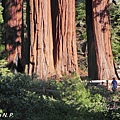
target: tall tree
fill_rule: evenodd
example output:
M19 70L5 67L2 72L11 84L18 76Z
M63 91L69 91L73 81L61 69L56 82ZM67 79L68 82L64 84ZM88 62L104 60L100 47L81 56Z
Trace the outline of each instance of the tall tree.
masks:
M41 79L46 79L49 77L56 75L60 77L64 74L69 74L73 72L77 72L78 67L77 66L77 58L76 43L75 22L75 0L72 0L70 3L69 0L56 0L54 4L53 0L26 0L28 4L27 11L28 14L28 12L29 10L29 16L27 15L28 31L28 36L29 40L27 42L20 39L21 32L22 18L22 5L22 1L18 0L5 0L3 3L5 9L4 13L4 17L6 21L6 28L4 29L8 30L5 35L6 42L6 46L7 52L8 50L10 54L8 57L10 62L14 62L14 60L23 58L21 57L24 57L24 64L28 63L27 72L30 74L36 73ZM23 51L22 49L23 54L21 56L21 45L23 46ZM9 28L13 31L14 35L7 29ZM25 56L29 56L29 59L26 59ZM51 5L55 8L51 10ZM12 38L10 40L10 34ZM57 6L54 6L55 4L56 3ZM27 44L31 45L29 46L29 48ZM20 5L20 9L18 9L19 7Z
M14 66L15 64L15 67L19 68L18 71L23 71L22 66L20 60L21 62L21 56L22 46L21 48L22 42L22 4L23 0L3 0L2 3L4 8L4 12L3 16L5 24L5 32L4 37L5 41L6 49L8 53L7 62L8 60L9 65L13 65L11 66L10 67L10 68Z
M29 1L30 7L30 59L29 72L30 74L34 73L38 74L41 79L45 79L54 75L60 77L64 74L68 74L72 72L76 72L77 70L77 56L76 45L75 24L75 1L69 2L67 1L69 0L64 1L60 1L56 0L54 2L49 0L47 1L43 0L39 0L33 1L35 0L31 0ZM51 8L51 4L52 6L52 11ZM52 17L51 19L51 15L52 13Z
M53 46L52 29L51 12L51 7L50 0L29 0L30 12L30 61L29 70L29 74L36 73L42 79L47 79L45 78L50 77L54 75L55 75L54 67L53 56Z
M56 1L51 1L52 7L52 13L53 29L54 47L54 62L56 73L58 76L62 76L64 74L69 74L73 72L78 72L77 58L76 41L75 23L75 0L54 0Z
M110 24L109 15L109 0L100 0L102 1L96 0L91 0L88 2L87 0L87 25L89 26L88 36L88 51L89 51L88 55L89 59L88 57L89 66L88 70L89 72L89 76L93 79L111 79L112 77L116 77L114 66L112 51L111 44ZM91 8L92 6L91 11L88 11L88 4L89 4ZM91 24L92 32L90 31L90 27L88 24ZM89 16L88 13L90 12L91 12ZM90 22L89 20L90 17ZM92 38L89 37L91 36ZM92 20L91 18L92 16Z

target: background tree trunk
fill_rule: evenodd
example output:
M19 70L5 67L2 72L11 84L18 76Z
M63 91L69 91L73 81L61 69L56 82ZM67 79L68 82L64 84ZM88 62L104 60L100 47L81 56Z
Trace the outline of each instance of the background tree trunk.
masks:
M78 71L77 58L76 41L75 21L75 0L70 0L72 1L66 0L55 0L53 3L53 1L51 2L52 6L52 15L53 27L54 49L54 63L57 76L62 76L64 74L69 74L73 72L77 73Z
M111 79L112 77L116 77L115 72L113 58L111 44L110 38L111 39L110 29L109 12L108 7L109 9L109 0L101 0L103 1L96 0L92 0L92 11L93 17L92 15L93 22L94 38L95 49L96 55L96 62L98 63L94 63L97 65L97 69L98 77L97 79ZM93 69L89 70L92 71L92 70ZM94 64L93 67L95 66Z
M21 52L22 48L21 50L22 38L22 4L23 0L3 0L2 3L4 8L3 19L4 17L5 27L5 32L4 37L5 41L6 49L8 53L8 55L7 59L8 63L12 65L13 66L9 66L10 68L15 65L18 71L22 72L23 70L21 62Z
M53 46L52 29L51 13L51 9L50 0L31 0L29 1L30 3L30 61L29 70L29 74L35 73L42 79L47 79L47 77L51 77L51 76L55 75L54 69L53 54Z

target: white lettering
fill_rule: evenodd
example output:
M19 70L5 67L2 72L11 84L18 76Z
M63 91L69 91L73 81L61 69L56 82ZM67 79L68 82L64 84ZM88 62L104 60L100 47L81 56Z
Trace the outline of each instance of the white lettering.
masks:
M10 117L8 118L13 117L13 113L8 113L10 114L6 113L0 113L0 118L5 118Z
M9 117L13 117L13 113L11 113L10 112Z
M8 115L7 113L3 113L2 116L3 117L5 118L9 116Z

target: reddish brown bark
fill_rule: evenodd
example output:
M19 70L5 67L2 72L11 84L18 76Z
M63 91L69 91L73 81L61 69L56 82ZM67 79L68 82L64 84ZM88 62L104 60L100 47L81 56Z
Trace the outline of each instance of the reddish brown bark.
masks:
M29 74L36 73L39 77L39 78L43 79L47 79L47 78L52 76L55 75L54 69L53 56L53 45L52 30L51 13L51 9L50 0L30 0L30 43L31 41L30 48L30 61L29 70Z
M6 49L8 53L8 57L7 58L8 63L14 63L12 64L16 63L15 64L19 61L15 61L18 59L21 59L21 51L22 35L22 0L5 0L3 1L4 13L5 29L5 33L4 37L6 45Z
M115 72L113 58L111 44L110 38L111 39L110 29L109 12L108 7L109 9L109 0L101 0L103 1L96 0L92 0L93 19L93 23L94 37L95 46L96 58L97 64L96 62L97 67L98 79L112 79L112 77L116 77Z
M45 79L54 75L56 75L60 77L64 74L68 74L73 72L77 72L77 57L76 44L75 23L75 1L69 2L68 0L54 1L54 2L49 0L47 1L43 0L39 0L33 1L35 0L30 0L30 43L31 41L30 50L30 57L29 74L36 73L41 79ZM51 10L52 12L52 22L51 19ZM52 6L52 11L51 8L51 4ZM54 36L54 41L53 39Z
M75 22L75 0L70 0L72 1L66 0L59 0L57 1L52 3L53 8L54 8L52 12L53 12L52 16L54 20L53 21L53 31L56 32L52 35L54 35L54 61L56 72L56 73L58 76L62 76L64 74L69 74L74 72L76 73L78 72L77 59L76 42ZM55 8L56 6L56 10ZM55 10L57 11L54 11Z

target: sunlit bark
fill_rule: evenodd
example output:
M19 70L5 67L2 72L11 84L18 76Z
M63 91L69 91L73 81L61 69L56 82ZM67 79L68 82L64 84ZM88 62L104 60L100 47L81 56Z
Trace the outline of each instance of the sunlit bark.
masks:
M57 0L53 2L52 1L52 5L53 11L52 9L53 25L53 29L54 35L53 33L54 39L54 61L56 72L56 73L58 76L62 76L64 74L70 74L74 72L76 73L78 72L77 59L76 42L75 22L75 0L70 0L72 1L66 0Z
M92 24L92 28L91 31L94 33L91 33L91 37L93 37L94 38L89 38L88 43L89 50L91 50L92 51L87 54L92 54L87 56L91 58L88 58L89 65L91 62L91 67L90 64L88 69L89 73L89 76L93 79L112 79L112 77L116 77L114 66L112 51L111 44L111 40L110 42L111 36L110 29L109 12L109 0L101 0L103 1L96 0L92 0L90 5L92 5L89 7L92 7L91 14L93 15L89 16L93 18L92 19L89 24L89 19L88 17L87 20L87 25ZM93 57L93 63L92 60L92 55ZM90 30L90 28L88 29ZM90 31L89 32L90 35ZM87 3L88 5L88 2Z
M47 78L52 76L56 73L54 71L53 56L53 46L52 29L51 13L51 9L50 0L30 0L30 61L29 70L29 74L36 73L39 77L39 78L43 79L47 79Z

